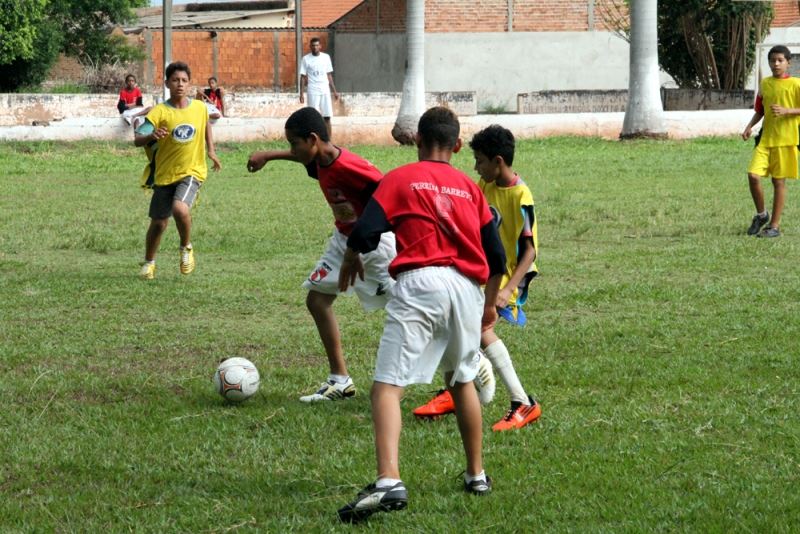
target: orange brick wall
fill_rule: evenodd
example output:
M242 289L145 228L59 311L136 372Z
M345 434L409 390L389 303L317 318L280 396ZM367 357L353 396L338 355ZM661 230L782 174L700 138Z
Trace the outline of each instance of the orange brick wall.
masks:
M772 24L773 27L786 27L796 25L800 22L800 2L793 0L778 0L773 2L775 14Z
M191 67L194 85L204 86L208 77L214 75L214 46L217 50L217 77L220 85L230 90L247 88L274 89L276 68L279 75L279 89L292 90L296 87L295 31L270 30L258 31L217 30L216 45L208 30L200 31L172 31L172 57L174 61L184 61ZM155 80L163 80L162 36L160 31L151 31L152 41L151 50L146 51ZM304 49L312 36L319 37L326 51L330 35L327 30L306 30L303 35ZM274 36L278 34L278 64L275 63Z
M425 19L426 32L432 33L445 32L502 32L508 30L508 0L476 0L468 2L461 0L425 0ZM587 31L589 19L589 0L513 0L513 31ZM336 24L336 31L355 33L376 31L376 27L382 32L405 32L406 0L367 0ZM602 14L606 4L612 3L623 5L625 0L594 0L595 29L605 29Z

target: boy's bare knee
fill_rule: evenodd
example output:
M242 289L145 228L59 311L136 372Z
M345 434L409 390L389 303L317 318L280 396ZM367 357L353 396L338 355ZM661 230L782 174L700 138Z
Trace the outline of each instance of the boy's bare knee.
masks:
M761 176L752 173L748 173L748 178L750 182L755 184L759 184L761 179Z
M169 222L168 219L160 219L153 218L150 225L151 229L161 232L165 231Z

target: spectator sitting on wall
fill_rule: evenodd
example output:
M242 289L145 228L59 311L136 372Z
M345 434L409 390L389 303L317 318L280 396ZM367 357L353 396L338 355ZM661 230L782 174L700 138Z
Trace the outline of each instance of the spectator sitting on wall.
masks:
M137 84L136 77L132 74L128 74L125 79L125 85L120 92L117 108L122 117L128 124L132 124L135 117L144 116L150 111L151 107L144 108L143 103L143 98L142 93Z
M219 86L216 78L212 76L208 80L208 87L203 90L198 90L196 97L205 103L208 109L210 119L214 122L225 115L224 108L224 100L225 92L223 88Z

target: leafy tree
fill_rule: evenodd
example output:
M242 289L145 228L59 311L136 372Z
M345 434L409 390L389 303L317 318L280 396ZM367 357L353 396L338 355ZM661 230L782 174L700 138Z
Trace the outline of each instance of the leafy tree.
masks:
M775 12L770 2L745 2L734 0L658 0L658 47L660 67L672 77L681 88L743 89L754 64L756 45L762 41L768 32ZM627 17L630 0L607 0L600 11L607 27L629 41L630 25Z
M115 26L124 24L135 19L134 8L149 6L149 0L49 0L47 11L51 20L60 20L65 39L64 52L84 60L90 60L96 64L110 63L115 60L126 61L140 58L142 53L136 48L125 43L124 38L109 35L109 30Z
M0 0L0 35L4 35L0 42L0 65L6 65L17 59L24 60L30 60L34 54L34 43L37 37L37 26L43 19L46 0L29 0L25 2L20 2L13 0Z
M63 39L60 26L55 21L43 21L36 26L35 36L32 42L32 54L29 59L18 58L6 63L0 63L0 92L16 91L21 87L36 86L45 80L51 68L55 62L62 47Z

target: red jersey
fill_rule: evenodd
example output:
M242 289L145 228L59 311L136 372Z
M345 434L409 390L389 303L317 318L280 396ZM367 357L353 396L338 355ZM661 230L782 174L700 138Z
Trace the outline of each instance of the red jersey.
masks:
M492 221L492 216L483 194L478 187L468 176L444 162L430 161L422 161L397 168L386 175L373 196L383 210L396 236L397 256L390 266L390 274L396 278L397 274L409 270L431 266L453 266L466 276L482 284L488 280L489 268L481 242L481 228Z
M119 98L126 103L127 106L130 107L136 106L138 99L142 97L142 93L138 87L133 88L135 89L129 91L127 88L123 88L120 92Z
M220 89L218 88L213 91L209 88L204 89L204 93L211 103L218 108L220 112L224 113L222 95Z
M358 218L362 213L376 186L382 180L382 173L372 163L345 149L339 148L340 154L330 165L326 166L317 165L316 169L320 187L333 212L336 227L343 235L349 235Z

